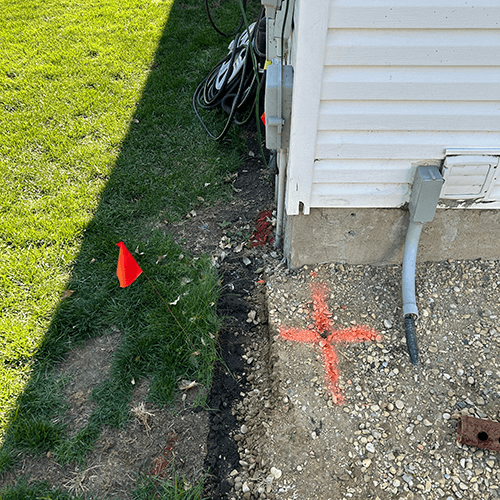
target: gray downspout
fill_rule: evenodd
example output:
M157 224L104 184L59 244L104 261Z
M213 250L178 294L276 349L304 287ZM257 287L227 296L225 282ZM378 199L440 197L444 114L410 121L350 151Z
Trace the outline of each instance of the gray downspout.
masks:
M419 166L416 170L411 192L409 205L410 217L410 222L406 236L405 251L403 262L402 285L403 309L407 346L412 364L418 365L418 349L415 331L415 321L418 317L418 309L416 305L415 290L415 275L417 251L420 237L424 223L432 221L435 214L442 186L444 181L436 166Z

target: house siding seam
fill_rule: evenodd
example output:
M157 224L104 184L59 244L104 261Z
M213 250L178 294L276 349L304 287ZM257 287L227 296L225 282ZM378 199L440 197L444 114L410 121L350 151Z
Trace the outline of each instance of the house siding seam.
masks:
M311 208L362 207L398 207L407 202L415 166L422 164L441 164L447 148L490 148L500 145L500 7L497 0L476 0L473 5L465 0L331 0L318 99L317 130L313 158L302 158L302 169L312 168L312 176L302 178L300 198L287 195L287 214L298 213L297 201L304 203L304 214ZM309 89L296 87L294 91L294 101L307 93ZM496 179L491 195L500 197L500 180ZM293 164L294 148L301 144L291 140L290 160ZM292 164L289 168L289 175L292 179L299 167ZM302 70L295 67L295 76Z

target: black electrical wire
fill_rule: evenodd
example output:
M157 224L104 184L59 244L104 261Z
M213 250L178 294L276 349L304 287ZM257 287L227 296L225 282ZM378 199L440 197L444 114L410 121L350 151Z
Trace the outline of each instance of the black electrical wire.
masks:
M205 0L205 8L209 21L216 32L223 36L230 37L228 36L233 36L237 33L239 32L243 25L244 21L244 16L241 17L239 23L238 27L232 32L227 34L223 32L218 28L213 20L211 15L210 13L210 9L208 4L208 0ZM244 12L246 12L246 6L247 0L242 0Z
M227 68L223 83L218 90L216 86L217 76L226 61L226 58L214 68L211 72L198 86L193 96L193 108L203 127L210 137L216 140L222 139L226 134L235 116L238 109L238 104L243 91L244 84L246 80L244 77L240 77L234 84L228 86L228 79L231 74L236 51L234 51L230 60L230 66ZM198 111L197 106L206 109L211 109L220 106L230 114L222 131L218 136L212 133L203 121ZM240 72L245 72L247 65L248 57L245 57ZM226 104L230 97L232 100L231 105Z
M265 9L261 9L257 22L251 27L236 36L229 46L231 51L218 63L200 83L194 92L192 102L195 113L208 135L215 140L220 140L225 136L233 122L240 125L248 122L257 101L257 91L261 88L262 78L259 78L259 72L263 72L264 57L255 58L255 52L257 40L262 43L263 38L258 36L262 25L261 20ZM222 132L217 135L209 130L199 113L199 108L210 110L219 107L229 115ZM257 71L254 70L254 61L257 61ZM246 117L239 117L249 110Z
M418 364L418 349L417 340L415 332L416 329L415 324L415 316L410 314L405 316L404 321L408 352L409 352L411 362L414 366Z

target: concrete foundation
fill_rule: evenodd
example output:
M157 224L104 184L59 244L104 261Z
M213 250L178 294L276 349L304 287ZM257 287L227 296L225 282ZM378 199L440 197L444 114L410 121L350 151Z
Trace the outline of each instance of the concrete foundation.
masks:
M334 262L381 265L397 263L402 263L406 233L409 221L409 212L403 209L367 209L338 208L334 209L311 209L310 215L287 216L285 222L284 253L290 268L297 268L307 264ZM433 221L425 224L420 241L417 258L417 262L451 259L500 259L500 210L460 209L438 209Z

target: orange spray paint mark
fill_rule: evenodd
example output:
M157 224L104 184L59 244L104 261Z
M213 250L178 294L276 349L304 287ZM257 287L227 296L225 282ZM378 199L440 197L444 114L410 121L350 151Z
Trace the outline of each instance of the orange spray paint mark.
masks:
M371 340L382 341L382 336L372 329L366 326L358 326L336 330L334 330L330 312L326 303L327 285L311 284L313 299L313 315L314 325L309 325L309 329L280 328L280 334L283 339L304 343L317 344L320 348L324 362L325 377L328 390L331 392L334 402L341 405L344 400L339 384L338 357L335 347L340 343L353 343ZM330 332L326 337L322 334L326 334Z
M251 236L250 240L253 247L265 245L266 243L274 241L271 236L272 230L272 211L266 210L260 213L258 218L255 224L255 229Z
M167 470L173 461L173 450L174 446L178 439L177 433L172 435L168 433L168 442L161 455L155 459L153 465L148 473L151 475L157 476L163 479L167 479L166 475L168 471Z

